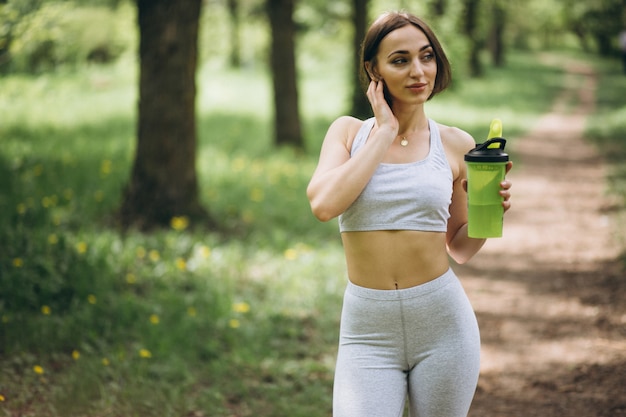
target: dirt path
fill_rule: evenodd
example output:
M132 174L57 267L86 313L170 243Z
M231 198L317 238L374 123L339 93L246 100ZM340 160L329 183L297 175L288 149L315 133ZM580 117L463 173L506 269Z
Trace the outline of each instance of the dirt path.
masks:
M586 116L593 108L596 78L591 69L580 63L567 63L566 87L549 114L542 118L527 136L515 139L508 150L516 164L510 176L514 183L513 209L506 215L504 238L490 240L480 254L467 265L457 268L477 312L483 340L482 374L470 417L611 417L626 416L626 280L615 261L620 251L613 239L609 212L610 202L605 194L605 165L593 148L582 139Z

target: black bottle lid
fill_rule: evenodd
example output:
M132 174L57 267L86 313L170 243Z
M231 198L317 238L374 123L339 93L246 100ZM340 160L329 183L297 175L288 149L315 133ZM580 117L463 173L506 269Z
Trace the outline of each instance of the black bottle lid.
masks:
M505 162L509 161L509 155L503 151L506 144L506 139L500 137L496 137L488 140L483 143L478 145L467 153L464 155L464 160L468 162L484 162L488 163L493 162Z

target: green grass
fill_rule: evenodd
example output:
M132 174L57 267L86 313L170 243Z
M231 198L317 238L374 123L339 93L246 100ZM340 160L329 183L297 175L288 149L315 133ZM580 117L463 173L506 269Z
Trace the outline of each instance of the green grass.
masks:
M184 221L152 234L120 233L109 226L129 173L134 145L135 65L123 62L106 68L95 67L34 77L6 76L0 82L0 331L0 415L47 416L292 416L326 416L330 415L333 367L342 291L346 279L340 241L335 223L321 224L311 216L304 191L315 164L320 144L329 122L343 112L348 91L341 73L328 74L321 64L306 71L301 87L307 152L303 154L271 147L269 79L263 72L217 70L208 64L199 71L199 136L198 163L202 201L214 216L238 233L230 237L184 227ZM512 142L547 109L560 85L559 71L539 65L531 54L513 54L506 69L490 69L484 80L466 80L428 105L430 117L469 130L479 141L486 135L491 118L500 117ZM600 108L594 125L609 129L600 135L603 147L617 146L614 139L623 133L623 98L610 87L619 77L609 74L601 89L601 99L612 97L610 109Z

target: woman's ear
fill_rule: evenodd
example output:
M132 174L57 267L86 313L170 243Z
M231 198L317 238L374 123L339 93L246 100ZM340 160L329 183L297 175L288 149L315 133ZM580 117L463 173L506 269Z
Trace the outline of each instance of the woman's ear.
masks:
M379 75L375 72L375 70L372 66L371 61L365 63L365 68L370 79L374 81L379 81L380 79Z

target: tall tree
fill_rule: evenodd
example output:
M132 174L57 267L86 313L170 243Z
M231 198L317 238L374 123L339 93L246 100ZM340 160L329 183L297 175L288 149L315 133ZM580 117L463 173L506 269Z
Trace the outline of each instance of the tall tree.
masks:
M137 0L140 37L139 55L140 59L139 110L135 157L130 180L126 187L120 213L120 219L123 226L145 229L168 224L174 216L208 219L206 212L199 203L196 169L196 124L195 113L197 50L199 20L202 0Z
M270 61L273 80L274 102L274 144L279 145L290 145L300 149L304 147L301 129L299 110L295 50L295 24L293 20L294 4L295 0L267 0L266 6L271 28L271 52Z
M491 8L492 6L490 24L491 24L489 40L489 48L494 66L501 67L505 65L505 50L504 33L506 25L507 11L503 0L492 0Z
M230 21L230 51L229 62L231 67L238 68L241 66L240 46L240 25L239 4L239 0L228 0L228 6Z
M463 34L464 34L467 40L469 48L468 62L470 74L471 76L476 77L481 76L483 72L482 66L480 60L480 52L482 48L482 42L480 37L479 24L478 20L479 14L480 0L463 0L463 12L461 25Z
M428 9L431 16L439 18L439 17L444 16L447 8L447 0L431 0L428 4Z
M371 116L372 112L370 104L364 92L359 75L361 71L360 64L360 55L361 45L367 29L368 4L369 0L352 0L352 22L354 30L353 35L353 70L352 72L353 76L352 83L353 87L352 92L352 108L351 113L353 116L363 118Z

